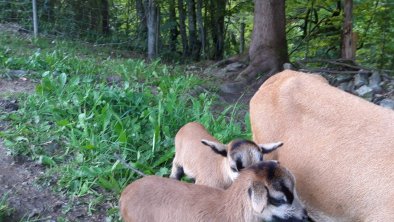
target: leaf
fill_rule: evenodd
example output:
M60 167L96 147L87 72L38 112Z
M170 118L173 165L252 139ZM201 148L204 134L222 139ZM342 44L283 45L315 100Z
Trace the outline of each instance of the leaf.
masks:
M81 196L87 193L89 190L88 182L87 182L83 183L83 184L80 190L79 195L80 196Z
M15 138L15 141L17 142L26 141L24 142L29 142L28 138L21 136L19 136Z
M106 189L111 190L113 188L113 184L108 180L103 177L99 176L98 179L98 181L99 185Z
M175 151L176 150L172 149L170 150L164 154L155 162L154 161L153 168L159 167L158 166L170 160L174 157Z
M67 80L67 75L65 73L61 73L59 77L61 86L63 89L65 85Z
M50 157L43 155L42 154L39 158L38 163L39 161L39 164L47 166L56 166L56 162Z
M125 130L124 130L119 134L118 141L121 143L127 143L127 135Z
M57 121L56 124L59 126L66 126L71 123L66 119L62 119L64 120Z
M160 168L160 170L158 172L157 171L155 175L163 177L164 176L169 174L169 169L165 167L164 167Z
M96 147L92 144L88 144L82 147L85 147L83 148L89 149L93 149Z

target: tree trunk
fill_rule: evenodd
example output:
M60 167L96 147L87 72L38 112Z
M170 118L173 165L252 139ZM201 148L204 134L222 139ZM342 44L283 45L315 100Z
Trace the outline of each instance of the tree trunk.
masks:
M214 46L213 59L218 60L222 59L223 58L224 50L224 22L225 14L226 0L212 0L210 1L211 9L211 13L212 37Z
M240 74L238 79L244 79L248 81L254 81L256 77L260 73L264 75L263 80L282 70L284 63L288 62L288 54L285 27L286 26L285 19L285 0L255 0L254 20L254 24L251 45L249 51L250 63L246 70L245 70Z
M101 4L102 10L101 9L102 19L102 31L104 35L106 35L110 34L109 17L109 5L108 0L101 0Z
M252 39L249 51L250 62L249 66L238 75L235 83L226 84L222 87L222 91L230 93L238 92L244 89L245 85L256 81L259 74L262 74L262 78L257 81L258 86L269 77L282 70L283 70L283 64L288 62L288 54L285 27L285 0L255 0L254 19L254 26L252 35Z
M196 60L198 60L200 51L199 48L200 48L198 43L197 41L196 22L196 18L195 1L193 0L187 0L188 16L189 39L189 53L187 54L192 55L192 57Z
M246 26L244 21L241 22L240 33L240 43L239 54L243 54L245 45L245 26Z
M55 18L54 19L55 14L54 11L55 5L58 3L54 0L48 0L50 1L45 1L44 4L44 12L45 14L44 19L46 19L46 21L50 22L54 22Z
M203 20L202 12L203 4L203 0L197 0L197 15L196 13L197 22L198 26L199 40L201 44L201 49L203 57L205 54L206 47L205 44L205 34Z
M342 59L354 60L356 51L355 52L356 46L356 42L353 42L354 36L353 38L352 25L352 16L353 0L344 0L344 16L345 16L343 25L342 38L341 51L341 55Z
M143 3L142 0L137 0L135 1L137 14L139 19L138 32L138 36L145 36L145 35L147 31L147 18L146 20L147 15L145 12L145 8Z
M155 55L157 55L159 54L160 40L160 22L161 14L160 7L158 6L156 6L156 15L155 30L156 28L155 44L156 48L155 49Z
M170 0L169 3L169 20L171 24L170 33L170 39L169 43L170 51L175 52L176 50L176 46L178 33L176 17L176 11L175 0Z
M151 60L155 58L157 54L156 55L157 47L157 34L158 36L157 29L157 21L158 23L156 0L148 0L147 9L147 18L148 38L148 60Z
M189 55L188 54L189 49L187 37L186 28L185 22L186 18L183 0L178 0L178 4L179 20L179 25L182 42L183 54L185 56Z

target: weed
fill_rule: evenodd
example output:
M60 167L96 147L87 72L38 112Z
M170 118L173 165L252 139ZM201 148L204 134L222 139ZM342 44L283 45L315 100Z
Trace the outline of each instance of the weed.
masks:
M7 201L8 197L8 193L4 193L0 198L0 222L2 222L6 220L6 217L8 217L12 214L13 210L13 209L8 206Z

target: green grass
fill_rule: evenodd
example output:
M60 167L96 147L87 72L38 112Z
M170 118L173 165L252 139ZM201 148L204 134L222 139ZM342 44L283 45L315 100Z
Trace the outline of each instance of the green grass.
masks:
M10 214L12 213L13 209L9 207L7 203L8 193L4 194L3 193L1 197L0 195L0 222L1 222L5 221L6 217L11 215Z
M0 38L0 70L15 69L33 70L40 83L36 87L36 93L20 96L20 109L14 113L0 114L1 118L11 122L12 128L0 134L6 145L16 154L27 155L45 165L48 170L46 175L48 180L55 175L58 179L54 188L58 191L64 191L71 195L81 196L91 194L95 196L88 208L93 208L105 199L99 190L105 189L110 192L114 201L124 187L138 177L116 159L115 154L119 154L126 160L145 173L168 176L174 152L174 137L178 129L187 122L194 121L200 122L220 140L227 142L235 137L250 137L242 129L241 124L233 119L238 108L233 106L213 115L212 108L216 101L215 95L205 93L194 95L190 93L198 85L205 82L194 75L186 75L180 67L163 65L158 61L148 64L141 60L117 58L108 58L106 51L91 50L85 46L74 43L41 39L34 41L7 36ZM121 76L122 81L117 84L109 84L106 80L106 76ZM109 214L117 214L115 207Z

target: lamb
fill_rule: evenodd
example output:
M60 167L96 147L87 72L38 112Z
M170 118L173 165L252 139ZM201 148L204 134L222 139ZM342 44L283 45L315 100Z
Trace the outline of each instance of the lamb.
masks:
M317 221L394 221L394 112L388 109L380 107L329 85L325 79L320 76L292 71L284 71L267 80L253 97L250 103L250 115L253 137L256 142L269 140L282 139L286 145L282 148L264 157L278 160L292 172L297 179L297 188L301 198L304 202L310 216Z
M211 135L207 131L201 124L192 121L181 128L176 135L175 140L175 156L173 162L170 178L180 180L185 173L189 178L195 179L195 183L225 189L229 187L242 169L263 160L263 154L268 153L283 145L281 142L266 144L260 144L258 145L251 141L245 140L234 140L227 145L222 144Z
M200 222L222 221L233 222L248 222L273 221L299 222L307 220L307 214L295 191L295 180L292 174L285 168L276 161L262 161L241 171L239 176L227 190L201 185L186 183L171 179L154 176L147 176L132 183L125 188L120 197L120 210L122 218L126 222L170 222L177 221Z

